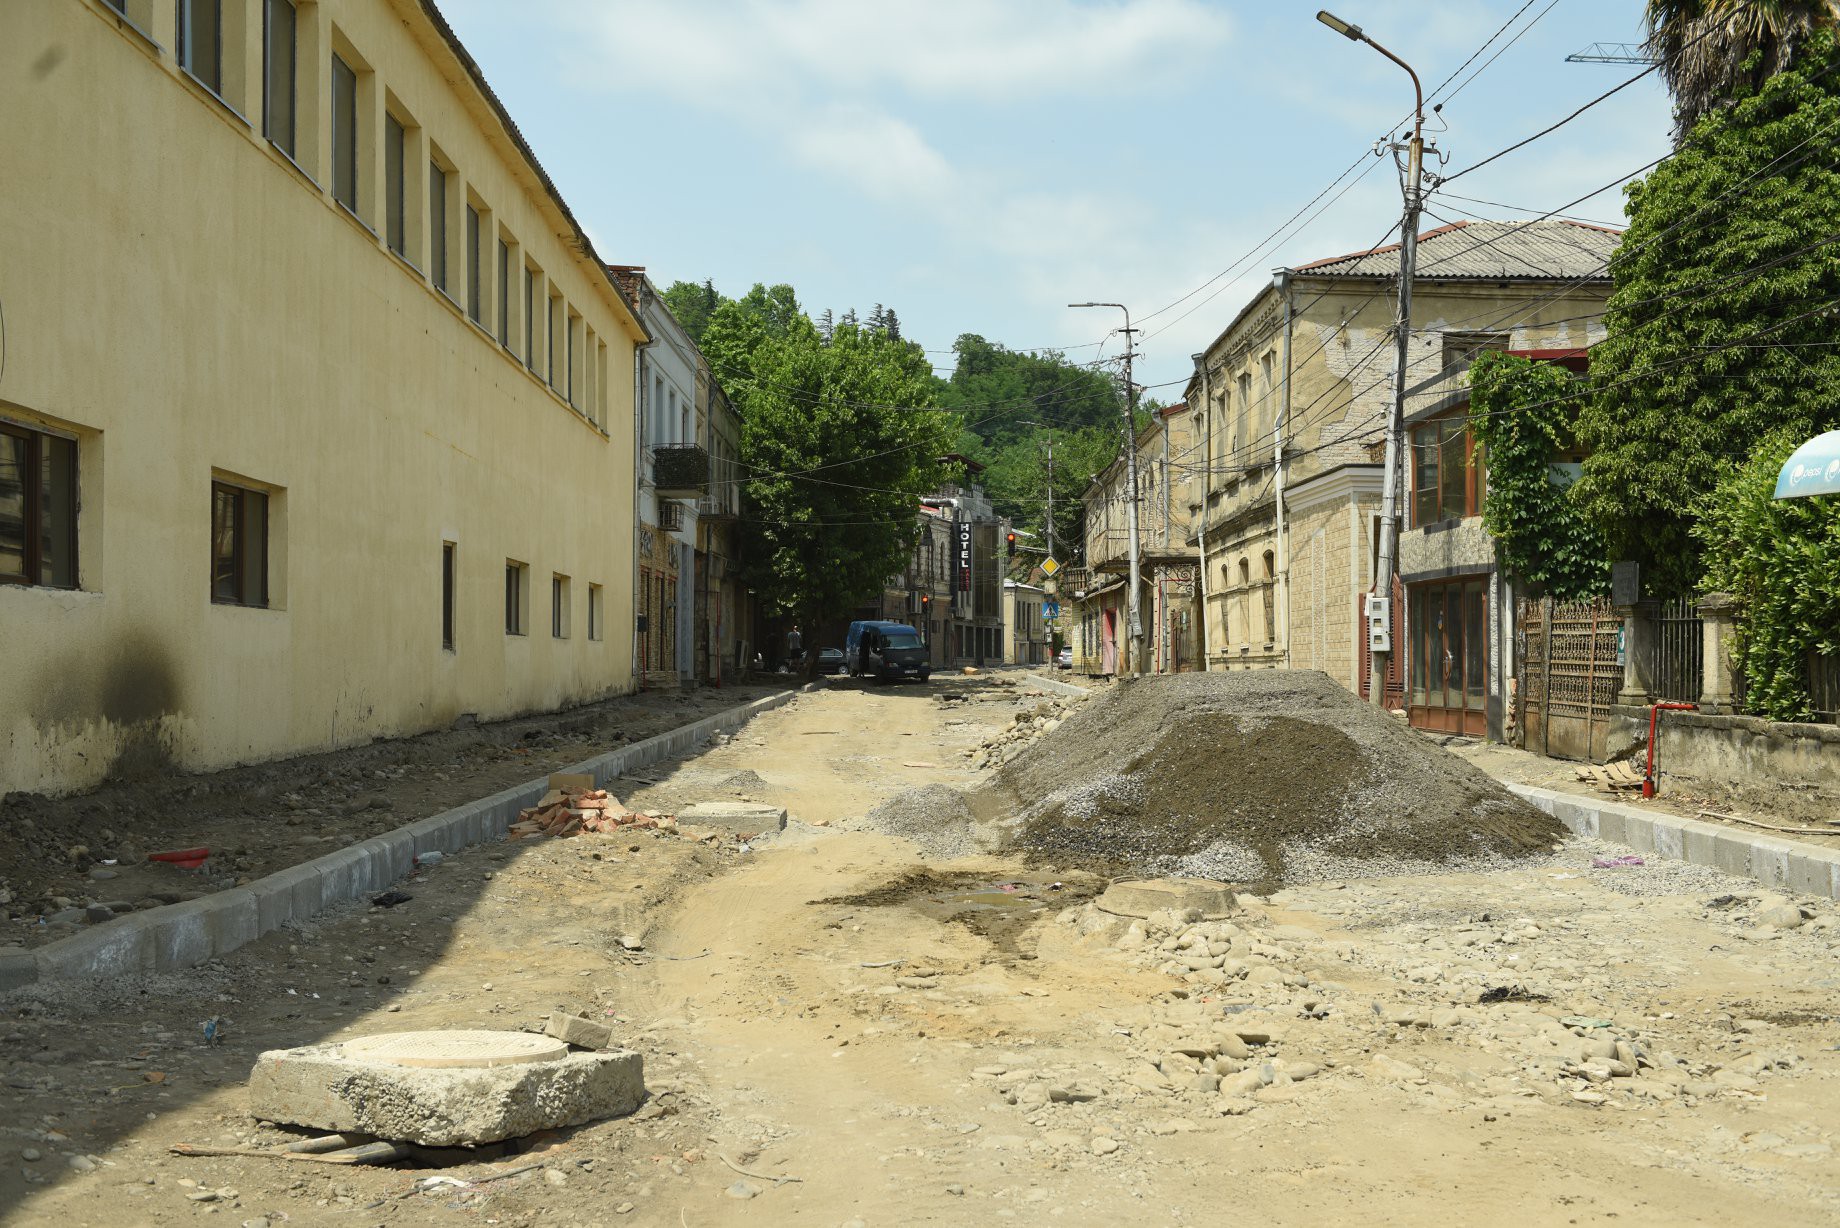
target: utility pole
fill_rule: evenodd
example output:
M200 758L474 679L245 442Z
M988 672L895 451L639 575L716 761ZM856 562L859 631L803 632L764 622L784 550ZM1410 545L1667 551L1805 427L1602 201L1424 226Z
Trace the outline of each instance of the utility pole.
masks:
M1116 307L1124 313L1125 325L1121 331L1125 337L1124 378L1126 388L1124 456L1127 466L1129 587L1127 597L1127 635L1128 657L1124 673L1131 675L1141 674L1143 665L1143 631L1140 602L1141 567L1139 550L1137 456L1135 432L1136 387L1133 379L1134 335L1138 331L1131 326L1128 308L1118 303L1085 302L1068 305L1075 308L1096 307Z
M1423 88L1414 70L1404 61L1366 35L1360 28L1323 11L1319 11L1317 20L1353 41L1364 42L1408 72L1415 90L1414 129L1408 145L1403 191L1403 208L1393 382L1393 399L1386 437L1378 565L1375 580L1376 593L1370 595L1367 633L1370 647L1369 696L1371 704L1384 707L1386 670L1394 649L1391 643L1391 601L1397 566L1399 484L1411 319L1411 301L1416 259L1417 227L1422 200L1420 188L1423 147Z

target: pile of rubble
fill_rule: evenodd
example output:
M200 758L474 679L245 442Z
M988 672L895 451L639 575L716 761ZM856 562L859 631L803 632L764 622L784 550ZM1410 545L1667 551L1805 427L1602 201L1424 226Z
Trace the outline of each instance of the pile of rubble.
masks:
M536 806L521 811L517 820L508 827L508 838L516 839L534 836L566 837L584 833L611 833L626 829L653 829L676 834L679 825L673 816L627 811L619 800L606 790L595 788L558 789L553 787Z
M1041 703L1029 710L1016 714L1007 728L975 748L964 751L972 767L979 769L999 767L1021 755L1034 741L1058 728L1071 708L1080 700L1072 698L1058 698Z

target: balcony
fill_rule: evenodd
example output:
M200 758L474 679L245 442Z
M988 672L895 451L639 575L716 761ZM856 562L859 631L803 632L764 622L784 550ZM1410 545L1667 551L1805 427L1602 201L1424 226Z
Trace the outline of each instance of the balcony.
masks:
M705 494L697 500L696 507L700 520L716 522L735 521L739 519L738 500L732 490Z
M654 487L659 498L684 499L699 499L709 491L710 464L708 450L695 444L656 445L653 449Z
M1086 556L1088 567L1095 571L1123 571L1128 569L1130 534L1125 528L1107 528L1088 530L1086 541Z

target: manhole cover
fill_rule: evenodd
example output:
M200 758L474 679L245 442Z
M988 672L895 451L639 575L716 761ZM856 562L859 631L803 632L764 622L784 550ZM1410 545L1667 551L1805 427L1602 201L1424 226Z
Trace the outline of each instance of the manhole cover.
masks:
M423 1068L467 1067L490 1067L559 1060L568 1054L568 1045L553 1038L517 1032L477 1030L401 1032L360 1038L342 1043L344 1055L354 1059Z

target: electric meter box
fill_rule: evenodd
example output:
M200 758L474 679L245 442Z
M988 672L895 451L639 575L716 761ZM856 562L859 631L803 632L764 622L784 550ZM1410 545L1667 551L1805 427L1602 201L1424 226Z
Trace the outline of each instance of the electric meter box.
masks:
M1369 650L1373 652L1390 652L1392 648L1390 632L1390 598L1369 594L1366 599L1366 609Z

